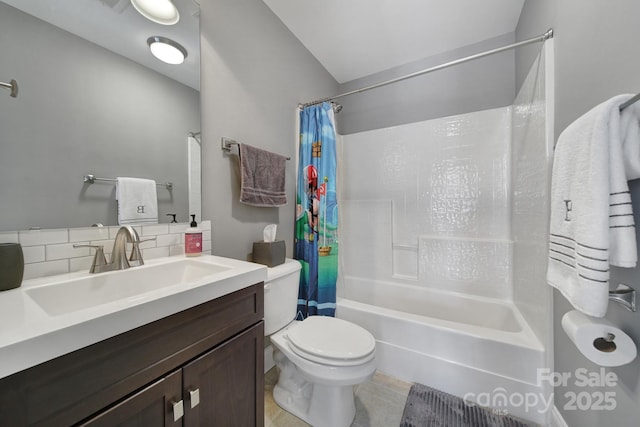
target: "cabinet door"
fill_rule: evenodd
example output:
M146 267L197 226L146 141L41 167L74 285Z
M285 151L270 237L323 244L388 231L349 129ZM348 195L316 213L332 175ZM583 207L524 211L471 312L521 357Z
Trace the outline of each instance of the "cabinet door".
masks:
M236 427L240 426L247 427L253 426L262 427L264 423L264 330L262 321L185 366L183 370L183 393L185 405L184 427Z
M179 410L183 409L181 396L182 392L182 375L180 369L147 387L121 402L99 414L80 426L85 427L177 427L182 426L182 416ZM179 411L176 415L174 421L174 410Z

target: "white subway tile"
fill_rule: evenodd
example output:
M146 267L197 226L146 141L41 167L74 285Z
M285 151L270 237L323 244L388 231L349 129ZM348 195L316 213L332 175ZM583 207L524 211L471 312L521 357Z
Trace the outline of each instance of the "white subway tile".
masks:
M90 248L87 247L75 248L72 246L76 243L69 243L65 244L46 245L46 257L47 261L82 257L90 255ZM76 242L79 243L88 243L86 242Z
M182 244L178 244L180 245L173 245L169 247L169 252L170 256L179 255L185 254L184 253L184 245Z
M154 240L148 240L143 242L139 244L139 248L142 249L148 249L157 247L157 238ZM129 243L127 246L127 251L131 251L131 246Z
M88 241L97 240L104 240L109 239L109 227L88 227L86 228L75 228L69 229L69 241L72 242Z
M142 236L150 236L164 234L168 234L169 230L169 224L155 224L153 225L143 225L142 228Z
M203 241L211 241L211 234L210 230L208 231L203 231Z
M203 241L203 251L211 251L212 247L211 241Z
M205 220L200 223L200 228L203 230L210 231L211 229L211 221L209 220Z
M189 228L189 223L175 223L171 224L170 222L169 227L169 233L184 233L187 228Z
M18 232L0 232L0 242L5 243L19 243L18 234Z
M103 246L103 250L105 254L109 254L112 252L114 241L112 240L98 240L94 241L91 241L90 244L93 245L99 246ZM95 254L95 249L91 249L91 254Z
M142 252L144 261L145 260L156 258L167 257L169 256L169 247L158 247L160 248L156 248L144 249Z
M71 259L69 261L70 272L83 271L89 271L93 261L93 256L84 257Z
M56 261L43 262L39 263L25 264L24 275L24 280L60 274L69 273L69 260L58 260Z
M12 231L0 233L0 242L14 242L21 243L25 260L25 280L35 278L77 271L89 270L95 253L95 249L89 248L73 248L73 244L89 242L93 245L102 245L106 256L111 255L115 236L120 228L118 225L108 227L87 227L68 229L55 229ZM189 226L188 222L179 224L158 224L143 226L133 226L140 236L151 237L156 237L156 240L147 241L140 244L144 259L150 259L184 254L184 232ZM204 253L210 252L210 232L203 231ZM126 252L131 253L132 244L127 244Z
M159 235L157 236L156 245L158 247L175 245L179 245L181 242L181 234L167 234L165 235Z
M122 226L110 226L109 229L109 239L115 239L117 233L121 227ZM142 233L142 227L140 226L133 226L134 229L141 237Z
M41 262L45 261L45 246L23 246L22 249L25 263L30 263Z
M52 244L63 243L67 243L69 234L68 229L49 229L45 230L33 230L19 231L19 239L22 246L32 246Z

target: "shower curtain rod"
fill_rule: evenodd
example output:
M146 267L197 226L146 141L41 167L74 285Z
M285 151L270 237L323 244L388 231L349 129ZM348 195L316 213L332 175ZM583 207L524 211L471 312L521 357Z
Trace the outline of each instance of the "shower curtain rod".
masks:
M553 29L549 29L547 32L539 36L509 45L483 52L432 67L386 81L357 89L333 96L298 105L302 108L327 102L340 98L388 85L435 71L450 67L462 63L526 45L539 42L543 42L553 37Z

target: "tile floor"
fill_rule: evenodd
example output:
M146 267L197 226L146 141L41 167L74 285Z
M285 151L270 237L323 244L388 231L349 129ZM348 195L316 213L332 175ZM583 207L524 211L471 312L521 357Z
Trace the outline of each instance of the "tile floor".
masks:
M372 381L357 386L355 392L356 414L352 427L388 427L399 426L406 400L411 384L399 380L381 373L376 373ZM277 381L277 371L275 367L265 373L265 427L309 427L307 423L281 409L273 399L273 389Z

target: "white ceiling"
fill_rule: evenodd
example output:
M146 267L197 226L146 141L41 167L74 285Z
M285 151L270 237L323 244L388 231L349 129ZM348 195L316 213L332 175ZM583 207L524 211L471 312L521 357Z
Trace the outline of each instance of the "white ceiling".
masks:
M340 83L345 82L514 31L525 0L268 0L263 0L305 46ZM146 66L199 91L199 13L198 0L173 0L182 16L178 25L168 26L153 23L136 12L129 0L0 0L10 5ZM178 65L164 64L151 55L146 44L147 38L154 35L168 37L182 44L189 53L185 63Z
M338 82L342 83L468 45L515 31L524 0L320 0L263 0L271 9Z
M168 26L153 23L138 13L128 0L1 0L5 3L132 60L193 88L199 90L200 75L199 24L199 8L196 0L172 0L180 12L180 20L176 25ZM163 63L151 55L146 40L152 36L164 36L177 42L186 48L188 55L184 63L179 65L171 65Z

